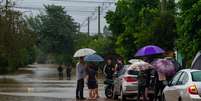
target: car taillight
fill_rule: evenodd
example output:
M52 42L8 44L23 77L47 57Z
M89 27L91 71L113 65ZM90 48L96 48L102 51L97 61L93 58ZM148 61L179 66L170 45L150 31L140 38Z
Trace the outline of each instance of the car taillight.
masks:
M198 89L197 91L196 85L190 85L192 86L188 87L188 91L189 93L194 95L198 94Z
M124 77L124 80L127 82L136 82L138 80L134 77Z

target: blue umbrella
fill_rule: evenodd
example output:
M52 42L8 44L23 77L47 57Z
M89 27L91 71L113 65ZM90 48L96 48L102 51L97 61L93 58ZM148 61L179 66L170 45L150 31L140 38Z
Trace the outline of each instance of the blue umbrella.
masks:
M84 57L84 61L89 62L101 62L105 60L101 57L101 56L96 54L91 54L93 55L89 55Z
M159 47L154 45L149 45L144 47L140 49L139 49L135 55L135 56L139 57L140 56L145 56L159 54L166 52L165 51Z

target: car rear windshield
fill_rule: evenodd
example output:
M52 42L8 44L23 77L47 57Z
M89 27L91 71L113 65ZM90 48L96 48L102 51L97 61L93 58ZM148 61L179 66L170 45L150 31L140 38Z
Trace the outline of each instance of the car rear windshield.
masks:
M201 71L194 71L196 72L191 72L192 78L192 80L196 82L197 81L201 81Z
M131 75L138 75L138 71L130 70L128 70L128 74Z

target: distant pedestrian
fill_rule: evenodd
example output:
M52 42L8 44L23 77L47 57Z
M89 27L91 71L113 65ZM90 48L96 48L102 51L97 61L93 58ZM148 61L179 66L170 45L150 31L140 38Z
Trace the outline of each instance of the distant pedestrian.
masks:
M86 69L84 61L84 57L80 57L79 60L80 61L76 64L76 68L77 82L76 95L76 99L86 100L85 99L87 98L84 98L83 90L84 88L84 79L86 75Z
M57 68L59 75L59 80L63 80L63 69L61 65L60 64L58 68Z
M71 76L72 66L70 65L66 65L66 70L67 80L71 80Z
M147 101L147 100L146 96L145 91L147 84L146 76L147 76L145 72L146 71L139 71L138 78L138 92L137 101L141 101L140 100L141 95L143 97L143 101Z

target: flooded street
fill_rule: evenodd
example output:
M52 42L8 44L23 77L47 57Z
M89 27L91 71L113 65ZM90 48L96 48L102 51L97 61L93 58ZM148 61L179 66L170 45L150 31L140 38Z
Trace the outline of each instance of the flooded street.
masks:
M6 75L0 76L0 95L1 101L75 101L75 97L76 81L74 76L73 75L72 80L65 80L66 78L64 73L64 80L58 80L58 78L57 69L55 65L33 65L28 68L20 69L19 72L14 75ZM104 93L104 86L102 82L100 80L99 88L100 94L101 92L101 98L98 100L103 101L104 98L105 100ZM86 86L85 88L85 97L89 96L88 95L88 91Z

